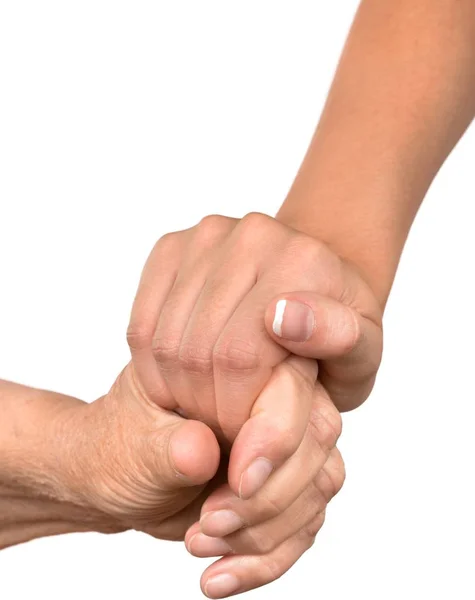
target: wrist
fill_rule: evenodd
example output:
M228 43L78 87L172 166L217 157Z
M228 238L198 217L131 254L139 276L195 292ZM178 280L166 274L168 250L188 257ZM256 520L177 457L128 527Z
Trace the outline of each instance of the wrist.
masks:
M100 511L95 510L81 493L81 485L88 478L78 450L83 444L84 424L88 405L74 398L0 381L0 483L0 549L42 536L81 531L107 531L115 528Z
M397 214L396 209L403 202L402 198L407 197L408 191L396 182L365 182L362 177L356 186L343 179L336 183L333 177L323 173L320 168L314 167L311 171L307 165L299 174L284 203L276 216L277 220L327 244L329 248L353 267L369 285L383 309L393 283L399 261L414 215L409 216Z

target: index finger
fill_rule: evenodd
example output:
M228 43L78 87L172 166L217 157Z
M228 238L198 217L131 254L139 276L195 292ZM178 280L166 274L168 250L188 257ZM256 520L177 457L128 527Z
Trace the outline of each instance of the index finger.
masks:
M316 361L295 356L291 356L274 368L270 379L252 407L250 418L245 422L234 443L231 451L228 474L230 488L243 499L250 498L262 487L271 474L275 471L297 451L305 434L308 424L314 396L318 369Z

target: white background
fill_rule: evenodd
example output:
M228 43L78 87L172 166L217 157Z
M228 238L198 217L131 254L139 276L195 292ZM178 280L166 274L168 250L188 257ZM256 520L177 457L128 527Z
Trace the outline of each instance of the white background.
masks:
M239 216L253 210L274 214L292 181L316 123L357 2L198 1L3 1L0 5L0 377L93 400L106 391L129 357L124 334L139 273L152 245L163 233L191 226L208 212ZM248 594L249 598L401 599L474 597L473 564L475 524L473 474L475 399L472 364L475 329L473 284L475 168L475 135L472 129L457 148L432 187L407 244L386 317L386 351L375 393L363 408L345 417L341 446L349 470L345 487L328 511L328 520L313 549L278 583ZM131 532L116 536L74 535L36 541L0 553L0 595L6 599L200 598L199 575L207 562L188 556L183 546L159 541Z

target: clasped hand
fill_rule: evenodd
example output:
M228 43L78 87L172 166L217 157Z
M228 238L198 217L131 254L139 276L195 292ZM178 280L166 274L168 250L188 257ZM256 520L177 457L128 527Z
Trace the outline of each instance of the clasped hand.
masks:
M96 432L87 444L87 455L96 457L96 468L91 469L89 498L94 498L94 507L113 521L115 530L134 528L163 539L184 539L188 551L199 557L222 556L203 573L202 590L210 597L222 597L266 584L283 574L310 546L323 523L326 505L344 483L344 465L336 446L341 430L340 412L361 405L372 388L381 357L381 310L372 292L354 266L342 260L325 245L265 215L252 213L240 220L217 216L206 217L196 227L163 236L156 244L143 271L127 334L133 357L108 394L83 411Z

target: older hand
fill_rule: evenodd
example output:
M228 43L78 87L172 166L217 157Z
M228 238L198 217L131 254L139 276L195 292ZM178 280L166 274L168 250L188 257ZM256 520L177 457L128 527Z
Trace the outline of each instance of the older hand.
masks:
M110 393L85 409L83 418L74 422L84 444L75 447L75 454L83 458L78 462L88 471L80 477L80 490L94 510L105 514L118 530L133 528L160 538L178 540L186 537L187 550L199 557L227 555L206 570L202 578L203 592L214 598L252 589L278 578L310 547L324 520L326 505L342 486L344 478L343 462L335 446L341 427L340 415L319 383L315 384L316 361L291 356L274 369L273 375L255 401L255 411L274 398L276 410L286 419L285 405L305 407L307 425L299 447L289 460L249 500L241 499L234 494L226 480L227 457L223 453L219 469L219 448L213 432L203 423L187 420L156 405L137 386L133 365L129 364L114 385Z
M90 405L70 397L0 381L0 521L0 549L38 537L74 531L98 531L106 533L136 529L164 539L183 539L187 529L199 516L202 503L212 489L205 486L215 476L214 486L218 485L219 446L213 432L204 424L186 420L147 401L136 388L132 366L128 364L108 394Z
M291 356L279 366L257 400L256 405L270 396L278 399L282 386L292 406L300 399L303 405L311 405L307 429L299 450L249 501L237 498L226 483L227 456L220 454L216 437L205 424L185 419L158 406L141 392L132 364L127 365L108 394L89 405L70 397L2 382L0 386L0 411L3 415L0 451L0 513L0 548L43 536L74 531L100 531L105 533L136 529L164 539L182 540L186 534L188 550L197 556L230 555L207 570L202 579L203 590L214 598L230 593L229 581L242 591L261 585L281 575L309 547L323 520L326 503L341 486L344 475L343 465L334 445L340 426L339 414L320 386L314 386L315 362Z
M212 537L214 524L207 516L202 524L196 523L188 530L185 540L188 550L197 557L224 556L205 570L201 582L203 592L210 598L219 598L253 589L276 580L286 572L313 544L316 536L324 522L326 505L342 487L345 477L344 463L339 452L335 446L325 464L306 491L297 498L289 509L281 513L276 507L267 506L267 511L276 515L263 523L253 524L251 516L246 527L222 539ZM204 516L218 509L231 510L239 515L251 514L255 506L246 506L231 493L228 486L223 486L203 507ZM210 535L203 534L203 529L210 532Z
M314 385L315 363L293 356L277 367L271 379L256 402L257 410L260 402L273 397L276 401L276 411L281 408L280 393L289 404L301 401L303 406L310 404L306 430L297 450L249 500L237 497L226 483L211 494L202 507L200 520L189 529L186 536L186 544L189 552L198 557L225 556L206 570L202 578L202 589L210 598L218 598L252 589L275 580L288 570L312 544L324 520L326 505L342 486L345 475L343 462L335 444L341 428L340 415L320 384Z
M207 485L215 477L214 488L219 480L220 449L214 434L205 424L185 419L150 402L137 387L133 366L130 362L119 376L109 393L92 404L81 406L70 425L70 437L74 442L69 455L73 464L72 470L75 474L72 486L82 503L104 515L107 523L113 523L116 530L136 529L162 539L182 540L187 529L200 513L201 505L213 489Z

